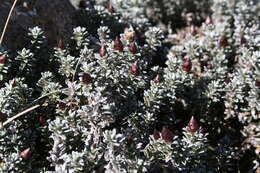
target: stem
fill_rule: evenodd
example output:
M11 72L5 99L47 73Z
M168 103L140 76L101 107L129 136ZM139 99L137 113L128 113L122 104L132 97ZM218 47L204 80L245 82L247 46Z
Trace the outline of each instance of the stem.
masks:
M29 108L19 113L5 121L2 125L2 128L8 124L12 121L29 112L34 111L32 110L36 109L42 105L36 105L34 106Z
M5 25L0 39L0 46L2 44L5 33L10 19L12 12L18 0L15 0L13 3L13 4L9 12Z

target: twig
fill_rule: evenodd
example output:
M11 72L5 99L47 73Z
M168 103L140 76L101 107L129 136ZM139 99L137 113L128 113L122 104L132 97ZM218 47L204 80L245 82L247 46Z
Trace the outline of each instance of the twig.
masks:
M15 0L13 3L13 4L9 12L5 25L0 39L0 46L2 44L5 33L10 19L12 12L18 0Z
M80 57L77 63L73 74L72 81L73 82L74 82L76 73L76 71L82 58L83 57Z
M36 105L34 106L29 108L19 113L5 121L2 125L2 128L8 124L12 121L29 112L35 109L36 109L42 105Z

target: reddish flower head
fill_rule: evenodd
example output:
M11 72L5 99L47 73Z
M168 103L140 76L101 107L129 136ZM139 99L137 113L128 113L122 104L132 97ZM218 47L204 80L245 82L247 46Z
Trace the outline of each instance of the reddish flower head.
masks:
M0 112L0 122L2 122L6 121L6 115L4 113Z
M99 51L100 56L102 57L108 54L107 53L106 45L102 45Z
M107 8L110 13L114 13L115 11L115 10L111 3L109 3Z
M136 54L137 52L137 47L135 43L136 42L132 42L131 44L130 42L129 48L129 52L133 54Z
M65 43L63 39L60 39L58 42L58 48L60 48L62 50L66 49L65 48Z
M218 43L220 47L226 47L228 45L228 41L226 37L227 36L222 35L224 36L220 37L219 42L220 43Z
M155 78L153 80L154 83L160 83L161 82L161 78L160 74L157 74Z
M43 117L45 116L41 116L39 117L39 121L41 125L42 126L46 126L47 124L47 122L45 118Z
M117 36L114 41L114 49L119 51L122 52L123 50L123 44L118 36Z
M129 73L130 74L135 76L139 75L139 68L138 61L136 61L130 66Z
M90 84L92 81L92 76L91 78L90 74L86 73L84 73L82 77L82 82L86 84Z
M211 17L209 16L207 16L205 23L208 25L213 24L213 21Z
M173 134L168 128L164 127L163 128L161 134L163 140L167 143L172 143L173 141Z
M20 153L20 157L24 159L24 160L28 160L31 156L31 150L32 149L28 148L24 150Z
M193 25L191 25L190 31L193 36L195 36L197 34L197 30L195 26Z
M244 34L241 34L240 39L240 44L248 48L250 46L248 46L246 38L245 39Z
M188 124L188 131L191 133L195 133L199 127L198 124L197 120L193 117L195 116L192 116Z
M155 140L159 139L160 137L161 136L159 131L155 129L154 128L153 136Z
M190 72L192 67L192 63L190 59L188 57L186 60L185 58L182 65L183 71L188 72Z
M0 64L5 64L6 62L7 57L6 56L5 54L1 55L0 56Z

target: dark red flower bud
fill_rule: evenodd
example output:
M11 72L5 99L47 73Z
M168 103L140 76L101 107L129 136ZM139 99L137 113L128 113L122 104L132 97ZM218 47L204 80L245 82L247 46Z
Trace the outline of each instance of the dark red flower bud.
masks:
M160 138L160 134L158 130L154 129L153 136L155 140L158 140Z
M2 122L6 121L7 118L5 114L1 112L0 113L0 122Z
M223 81L227 84L231 82L231 79L228 77Z
M162 135L162 139L167 143L172 143L173 141L173 134L168 128L164 127L163 128L161 134Z
M211 70L212 68L213 70L213 65L212 64L208 64L207 67L207 68Z
M82 82L86 84L90 84L92 81L92 76L91 78L90 74L86 73L84 73L82 77Z
M45 116L40 116L39 119L39 121L42 126L46 126L47 124L47 122L45 118L43 117Z
M99 51L100 56L102 57L108 54L107 53L106 45L102 45Z
M87 7L86 1L82 0L79 2L79 8L82 8L83 9Z
M190 72L192 67L192 64L190 59L188 57L186 60L185 58L182 65L183 71L187 72Z
M187 130L191 133L195 133L199 127L198 124L197 120L193 117L195 116L192 116L188 124L188 129Z
M58 106L58 109L63 110L66 108L66 104L62 102L60 102Z
M242 45L246 45L247 43L247 41L243 34L240 36L240 44Z
M260 87L260 81L256 80L258 81L255 81L255 86Z
M228 41L226 37L226 36L223 35L220 39L218 44L219 44L220 47L226 47L228 45Z
M58 48L62 50L66 49L65 48L65 43L63 39L60 39L58 42Z
M197 30L195 26L193 25L192 24L190 29L191 35L195 36L197 34Z
M136 42L132 42L131 44L130 42L129 48L129 52L133 54L136 54L137 52L137 47L135 43Z
M213 24L213 21L211 17L209 16L207 16L205 23L208 25Z
M28 148L24 150L20 153L20 157L24 159L24 160L28 160L31 156L31 150L32 149Z
M203 128L201 128L200 134L201 132L204 136L205 134L205 129Z
M127 144L129 145L133 144L133 138L130 134L127 138Z
M160 74L157 74L155 78L153 80L154 83L160 83L161 82L161 78Z
M5 64L6 62L7 57L6 56L5 54L4 54L0 56L0 64Z
M123 50L123 45L121 41L118 36L117 36L114 41L114 49L119 51L122 52Z
M129 73L130 74L135 76L139 75L139 68L138 61L136 61L130 66Z
M16 80L14 79L10 81L10 85L13 87L16 87L17 85Z
M115 11L115 10L111 3L109 3L107 8L110 13L114 13Z

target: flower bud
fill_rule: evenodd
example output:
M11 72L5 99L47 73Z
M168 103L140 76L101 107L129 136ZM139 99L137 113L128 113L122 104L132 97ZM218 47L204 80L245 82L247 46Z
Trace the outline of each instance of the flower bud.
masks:
M114 49L119 51L122 52L123 50L123 45L121 41L118 36L117 36L114 41Z
M32 149L28 148L24 150L20 153L20 157L24 159L24 160L28 160L31 156L31 150Z
M90 84L92 81L92 76L91 78L90 74L86 73L84 73L82 77L82 82L86 84Z
M160 83L161 82L161 78L160 74L157 74L155 78L153 80L154 83Z
M195 133L199 127L198 124L197 120L193 117L195 116L192 116L188 124L188 128L187 131L191 133Z
M65 48L65 44L63 39L60 39L58 42L58 48L62 50L66 49Z
M164 127L163 128L161 134L162 135L162 139L167 143L172 143L173 141L173 134L168 128Z
M191 35L195 36L197 34L197 30L195 26L193 25L192 24L190 29Z
M6 56L5 54L4 54L0 56L0 64L5 64L6 62L7 57Z
M13 88L17 86L17 83L15 79L12 79L10 82L11 87Z
M153 136L155 140L158 140L160 138L160 134L158 130L154 129Z
M211 70L213 69L213 66L210 62L208 65L207 63L207 68Z
M127 144L129 145L133 144L133 139L132 135L129 135L127 138Z
M0 112L0 122L2 122L6 121L6 115L4 113Z
M111 3L109 3L107 8L110 13L114 13L115 11L115 10Z
M207 16L205 23L208 25L213 24L213 21L211 17L209 16Z
M247 41L243 34L241 34L240 39L240 44L242 45L246 45L247 43Z
M61 101L58 105L58 109L63 110L65 110L66 106L66 104L62 102Z
M125 34L125 40L132 41L133 41L135 36L135 32L133 31L127 31Z
M47 122L45 118L43 117L45 116L40 116L39 119L39 121L42 126L46 126L47 124Z
M136 42L132 42L131 44L130 42L129 48L129 52L133 54L136 54L137 52L137 47L135 43Z
M86 1L82 0L80 1L78 7L79 5L79 8L85 9L87 6Z
M129 73L130 74L135 76L139 75L139 68L138 61L136 61L130 66Z
M187 72L190 72L192 67L192 64L190 59L188 57L186 60L185 58L182 65L183 71Z
M219 44L220 47L226 47L228 45L228 41L226 37L226 36L223 35L220 39L218 44Z
M99 51L100 56L102 57L108 54L107 53L106 45L102 45Z

